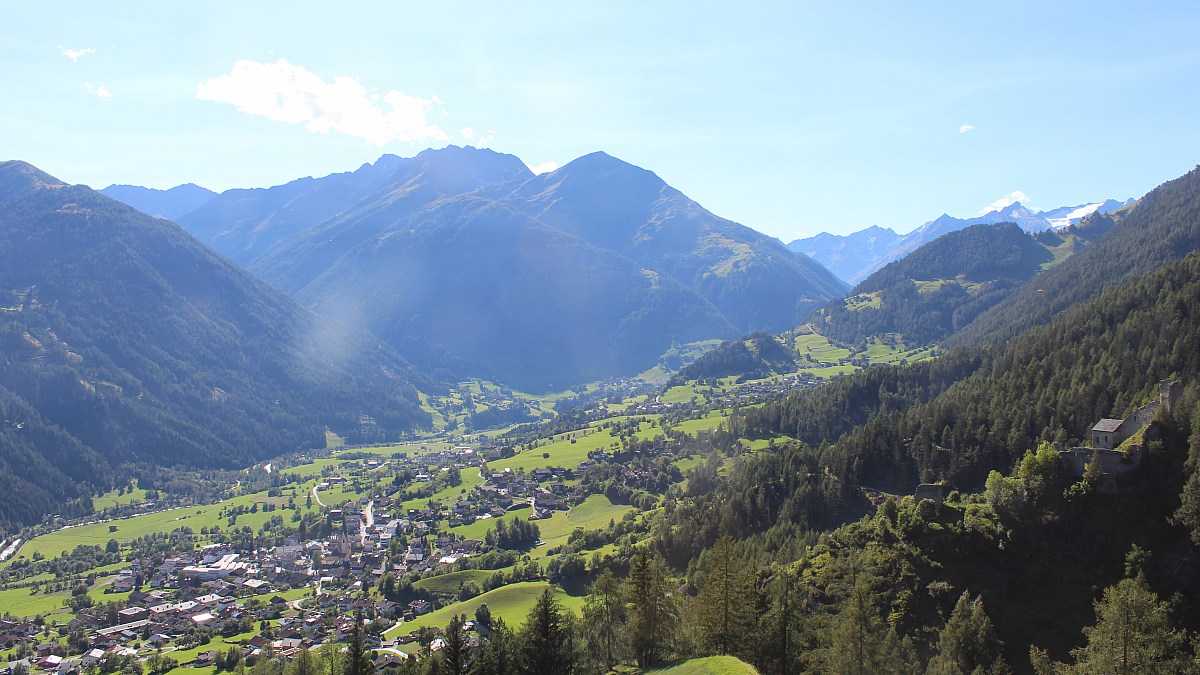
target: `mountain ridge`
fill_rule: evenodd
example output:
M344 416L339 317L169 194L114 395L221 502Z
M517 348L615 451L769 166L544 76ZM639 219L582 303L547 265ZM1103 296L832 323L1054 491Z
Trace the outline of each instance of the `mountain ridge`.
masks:
M1016 223L1026 232L1036 232L1052 229L1063 229L1094 213L1106 213L1129 205L1135 200L1131 198L1123 202L1113 199L1076 206L1069 206L1043 211L1032 210L1018 201L971 218L956 218L945 213L902 235L875 225L847 235L824 233L792 241L786 245L789 249L803 252L832 270L836 266L839 277L853 285L858 283L890 262L900 259L942 235L977 224ZM882 248L873 239L885 232L895 236Z
M0 342L0 403L10 424L0 438L1 454L14 460L0 470L8 486L32 496L11 507L0 503L0 526L29 520L109 484L123 463L143 463L211 468L240 466L260 458L324 446L326 427L358 439L389 438L431 422L420 408L415 383L427 388L432 385L377 338L341 327L299 305L210 250L173 223L147 215L83 186L68 185L24 162L0 163ZM21 440L31 434L61 438L57 446ZM364 428L362 414L375 421Z
M180 224L275 287L311 305L331 311L368 304L400 315L357 314L379 335L427 367L440 370L449 363L507 362L507 355L528 342L514 324L491 314L495 307L477 306L472 309L483 324L506 327L511 332L492 337L504 346L483 357L461 333L420 336L413 326L434 319L423 292L439 295L430 279L454 285L461 276L474 274L476 293L519 286L537 295L523 275L528 252L498 240L492 243L509 257L505 268L475 263L473 269L458 264L468 252L451 250L426 239L459 234L443 221L461 211L463 197L504 205L503 209L472 211L491 214L513 226L507 236L530 235L538 241L560 241L539 228L549 227L579 241L565 248L585 260L571 284L581 283L584 269L598 273L597 286L607 287L616 305L639 293L664 294L676 300L636 312L629 306L623 319L610 312L607 325L589 324L619 345L634 321L676 327L659 337L653 357L641 346L628 352L639 360L620 365L596 351L598 360L615 366L606 372L585 367L580 371L603 377L642 371L672 346L675 337L696 334L679 323L681 317L691 317L710 332L701 338L727 338L742 330L784 330L798 324L813 310L848 287L811 258L788 250L777 240L712 214L652 173L602 152L590 153L552 172L535 176L518 158L484 149L451 147L387 161L390 174L366 164L358 171L252 191L227 191L180 220ZM397 262L378 257L384 252L415 251L417 246L442 255L423 280L386 270ZM379 276L406 280L407 287L382 288L361 270L349 269L346 260L373 265ZM374 294L397 294L405 299L388 304L346 287L345 278L357 279ZM538 364L577 362L564 344ZM538 386L576 384L566 373L548 374ZM549 284L566 280L553 265L541 270ZM598 310L605 309L606 298L584 291ZM448 344L470 351L467 355L441 349ZM625 280L623 289L606 286L617 277ZM499 276L484 278L474 271L486 268ZM406 265L423 268L423 263L406 256ZM472 215L480 233L488 229ZM421 315L405 312L424 305Z

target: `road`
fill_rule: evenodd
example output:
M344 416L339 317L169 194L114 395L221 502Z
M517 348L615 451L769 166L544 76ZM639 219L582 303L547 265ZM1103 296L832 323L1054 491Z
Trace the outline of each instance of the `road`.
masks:
M321 506L321 507L325 507L327 505L320 499L319 495L318 490L315 485L312 489L312 493L317 504Z

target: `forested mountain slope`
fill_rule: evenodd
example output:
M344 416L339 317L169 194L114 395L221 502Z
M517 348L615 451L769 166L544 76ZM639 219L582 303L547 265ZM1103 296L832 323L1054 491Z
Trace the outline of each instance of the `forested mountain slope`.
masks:
M1180 259L1200 246L1200 168L1158 187L1127 209L1109 214L1096 214L1087 221L1099 227L1101 222L1111 229L1104 237L1040 277L1036 285L1027 286L983 314L968 328L946 342L950 345L964 345L1004 341L1035 325L1043 324L1066 309L1096 297L1108 286Z
M1054 262L1054 252L1013 223L976 225L946 234L874 273L854 288L846 299L832 301L813 317L814 328L828 337L845 344L853 344L870 336L899 332L910 344L923 345L939 341L970 323L978 314L995 304Z
M66 185L22 162L0 163L0 403L6 416L0 438L0 473L11 498L0 500L0 524L27 523L108 482L123 462L232 468L282 453L323 446L325 427L362 439L389 436L430 422L419 408L413 383L424 381L410 366L372 336L344 329L303 308L204 247L176 225L144 214L82 186ZM370 416L374 423L360 425L360 415Z
M1078 441L1101 417L1122 417L1149 397L1158 381L1173 376L1193 385L1200 376L1200 333L1194 329L1200 319L1200 253L1192 253L1184 260L1105 291L1097 299L1058 315L1050 325L1032 330L1002 345L953 353L933 363L904 367L881 367L844 379L831 389L803 391L742 414L733 421L734 432L751 437L781 433L814 443L833 442L820 460L833 473L857 484L905 492L918 482L942 480L953 486L979 487L990 469L1010 467L1016 457L1042 440Z

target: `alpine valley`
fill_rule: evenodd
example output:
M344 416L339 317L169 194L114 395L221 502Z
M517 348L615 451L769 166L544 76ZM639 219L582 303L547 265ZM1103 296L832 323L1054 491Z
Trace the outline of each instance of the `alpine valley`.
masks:
M388 155L352 171L257 190L68 185L22 161L0 163L0 646L15 672L287 675L402 673L1100 673L1200 671L1200 168L1141 196L1038 212L1016 203L970 220L943 215L903 236L884 228L783 242L711 213L651 172L598 151L537 175L517 156L453 145L407 158Z

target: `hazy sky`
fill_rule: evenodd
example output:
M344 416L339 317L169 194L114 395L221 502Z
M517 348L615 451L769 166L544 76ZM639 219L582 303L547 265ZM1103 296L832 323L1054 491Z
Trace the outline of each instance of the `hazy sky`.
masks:
M216 190L269 185L356 168L386 152L410 157L428 146L484 145L544 170L598 149L651 170L714 212L786 240L823 231L844 233L875 224L906 231L945 212L964 217L1011 193L1037 209L1138 195L1197 166L1200 154L1200 2L1027 2L810 3L654 2L402 2L326 3L257 1L229 3L3 3L0 30L0 159L24 159L69 182L101 187L118 182L165 188L190 181Z

